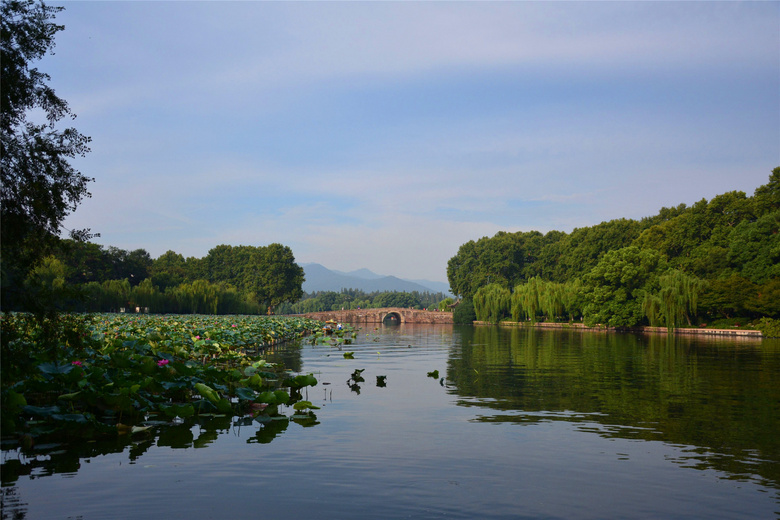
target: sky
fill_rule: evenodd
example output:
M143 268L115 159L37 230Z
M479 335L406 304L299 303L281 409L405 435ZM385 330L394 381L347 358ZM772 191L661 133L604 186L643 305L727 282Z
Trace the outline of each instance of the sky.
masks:
M55 19L66 28L56 36L55 54L35 64L51 76L50 84L78 116L71 125L92 138L91 153L73 163L82 174L93 178L91 194L63 224L69 229L89 228L102 235L94 242L129 250L144 248L155 258L169 250L199 258L219 244L263 246L275 242L290 246L298 263L315 262L343 272L362 268L403 278L446 281L446 264L463 243L503 231L566 231L614 219L651 217L661 209L736 190L751 195L780 163L780 2L48 2L66 7Z

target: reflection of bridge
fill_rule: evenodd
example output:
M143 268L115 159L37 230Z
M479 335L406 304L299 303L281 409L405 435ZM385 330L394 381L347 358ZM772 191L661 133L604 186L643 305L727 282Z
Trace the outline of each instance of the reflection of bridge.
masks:
M381 308L377 309L357 309L308 313L304 316L321 321L334 320L338 322L353 323L417 323L440 324L453 324L452 312L431 311L402 308Z

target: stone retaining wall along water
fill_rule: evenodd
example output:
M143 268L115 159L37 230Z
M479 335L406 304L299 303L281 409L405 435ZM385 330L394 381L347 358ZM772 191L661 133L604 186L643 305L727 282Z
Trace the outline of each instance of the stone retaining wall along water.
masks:
M502 321L498 325L508 327L533 327L551 329L564 329L596 331L626 331L646 333L668 333L667 327L648 327L619 328L602 326L588 327L581 323L562 323L540 322L533 323L529 322L516 322ZM691 328L678 328L673 330L673 334L700 335L761 339L763 336L760 330L756 330ZM474 325L494 325L493 323L480 321L473 321Z

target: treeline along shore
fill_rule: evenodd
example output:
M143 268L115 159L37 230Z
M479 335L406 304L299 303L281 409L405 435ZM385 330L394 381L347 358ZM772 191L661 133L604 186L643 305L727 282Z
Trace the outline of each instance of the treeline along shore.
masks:
M627 332L650 333L669 333L669 329L662 327L641 326L637 327L625 328L598 326L590 327L580 323L556 322L523 322L501 321L497 325L507 327L534 327L544 329L559 329L585 331L610 332L622 331ZM760 330L750 329L726 329L704 328L677 328L672 330L673 334L704 336L710 336L751 339L760 339L764 336ZM482 321L472 321L475 326L495 326L495 323Z
M587 326L622 328L645 326L672 329L683 328L761 329L765 335L780 336L780 182L780 166L771 171L768 183L757 188L752 196L736 190L694 204L662 209L655 215L638 220L621 218L567 232L502 232L465 243L448 262L447 273L451 289L461 300L455 312L455 322L580 322Z

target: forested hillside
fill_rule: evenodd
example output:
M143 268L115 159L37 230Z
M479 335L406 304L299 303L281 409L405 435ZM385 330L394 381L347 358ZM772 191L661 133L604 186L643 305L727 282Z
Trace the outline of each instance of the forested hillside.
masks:
M773 170L766 185L760 186L751 197L740 191L733 191L693 204L661 209L658 214L641 220L617 219L589 227L575 229L570 233L551 231L545 234L536 231L512 233L504 232L464 244L448 263L447 272L452 291L473 305L478 318L493 321L508 317L535 320L583 319L586 323L625 326L644 324L675 326L700 323L704 320L739 316L751 319L780 316L780 171L779 166Z

